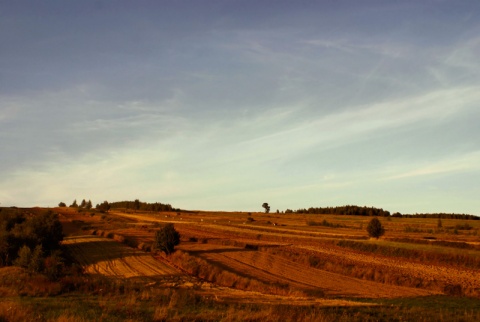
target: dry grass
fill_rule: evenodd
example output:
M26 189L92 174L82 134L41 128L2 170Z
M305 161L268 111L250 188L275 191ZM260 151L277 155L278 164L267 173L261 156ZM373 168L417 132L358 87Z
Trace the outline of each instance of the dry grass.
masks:
M0 299L0 321L10 321L14 322L19 321L32 321L32 317L34 317L34 312L30 309L21 304L16 301Z
M474 244L480 240L471 233L480 227L480 221L469 221L470 230L461 232L457 235L448 234L444 231L434 234L435 245L415 244L411 240L418 240L423 237L417 233L405 234L405 225L413 225L422 230L434 229L438 224L438 219L380 218L387 229L386 238L399 239L403 238L407 240L393 245L388 241L369 242L366 231L358 227L366 227L369 217L324 215L273 214L253 213L249 216L245 213L193 212L167 215L158 215L146 213L128 214L110 214L124 216L132 222L128 228L122 227L116 231L127 232L129 237L147 244L152 243L155 225L172 221L182 236L183 244L182 249L192 243L184 243L190 240L211 244L244 247L248 245L266 247L282 245L291 245L288 253L279 255L288 259L291 250L295 253L311 253L300 260L293 258L289 259L301 265L289 271L277 260L279 271L273 271L269 264L235 252L219 252L189 253L199 259L206 261L210 266L236 274L243 278L269 283L274 282L281 288L293 290L305 290L297 284L306 284L298 272L309 272L310 269L317 268L349 277L392 285L410 287L436 292L442 292L479 296L480 288L478 279L474 279L479 270L467 263L470 257L476 258L480 252L473 248L469 249L453 248L448 245ZM364 251L360 253L355 249L335 246L343 240L363 242L395 247L379 254L375 251ZM339 288L335 285L317 283L307 280L316 290L322 284L321 291L327 294L340 294L342 289L347 290L344 295L348 294L349 287ZM420 257L398 256L402 249L416 249L422 248L421 264L416 262ZM307 226L308 220L318 222L328 221L328 226ZM455 220L443 220L444 229L459 223ZM233 285L245 288L246 281L236 283L226 282L222 285ZM447 263L456 268L443 267ZM246 221L250 217L255 219L251 222ZM208 279L212 281L217 278L212 276ZM221 277L226 281L233 278ZM458 293L458 284L462 290Z
M118 245L122 242L148 251L157 227L171 221L182 236L180 250L168 259L154 258L149 255L130 248L117 251L117 258L82 262L89 272L117 276L148 276L148 270L166 264L165 260L169 260L187 275L199 278L188 286L196 292L211 293L223 301L242 302L244 298L261 303L260 296L253 296L255 292L288 298L302 297L295 305L306 303L305 296L312 298L338 297L383 298L425 295L439 293L458 295L480 296L479 268L464 265L469 257L477 258L480 253L474 245L480 241L473 233L480 228L479 223L470 221L469 230L461 230L455 235L448 232L460 221L444 220L442 230L437 229L437 219L418 219L380 218L387 230L385 238L378 241L369 241L365 229L370 218L354 216L278 214L252 213L250 217L245 213L202 212L156 214L111 212L103 221L96 218L91 223L97 235L111 238L110 242ZM172 309L162 306L155 309L155 319L176 319ZM143 272L143 254L155 260ZM382 250L358 249L347 245L373 245ZM419 258L410 256L408 252L421 251L423 255ZM98 245L96 252L114 254ZM407 226L416 227L418 232L404 232ZM308 222L329 223L324 225L308 225ZM228 287L228 293L214 286ZM236 295L233 288L245 293ZM207 289L204 285L213 285L213 289ZM269 298L270 304L275 302L274 298ZM147 292L142 297L151 298ZM452 261L453 256L461 262ZM160 275L166 272L155 272ZM174 269L179 275L179 269Z

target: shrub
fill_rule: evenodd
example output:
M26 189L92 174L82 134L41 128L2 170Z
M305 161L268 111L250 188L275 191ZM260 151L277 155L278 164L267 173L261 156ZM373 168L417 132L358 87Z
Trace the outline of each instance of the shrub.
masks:
M31 254L30 262L28 266L29 271L37 273L41 272L43 269L44 263L43 250L41 245L37 245L34 250Z
M172 223L167 224L161 229L156 233L155 237L154 248L160 250L164 252L168 255L174 252L174 247L180 243L180 235L175 229Z
M317 222L312 220L310 220L306 222L307 226L321 226L335 228L346 228L346 226L342 224L338 224L329 222L325 219L321 222Z
M45 259L45 265L44 272L46 276L47 276L49 280L54 281L58 279L61 275L64 269L64 265L63 260L60 256L58 252L53 252L52 254Z
M29 265L32 257L32 253L30 248L28 246L24 245L18 252L18 256L16 260L14 262L15 265L24 268L28 268Z
M463 223L465 224L459 224L455 225L455 229L460 230L469 230L473 229L473 227L467 223Z
M369 223L367 227L367 231L370 237L378 238L385 234L385 230L381 223L377 218L373 218Z
M308 258L309 264L310 266L315 268L319 266L320 262L320 259L318 257L314 256L309 256Z

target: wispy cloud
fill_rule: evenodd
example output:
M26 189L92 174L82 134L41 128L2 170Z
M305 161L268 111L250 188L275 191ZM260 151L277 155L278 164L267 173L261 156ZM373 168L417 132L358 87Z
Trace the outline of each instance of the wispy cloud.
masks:
M449 187L448 183L478 173L480 84L478 23L471 14L480 8L474 2L459 6L439 1L432 15L427 3L340 4L336 2L313 2L300 7L287 2L273 7L263 3L247 8L235 2L184 5L167 1L161 5L136 6L128 1L112 10L83 4L59 6L51 3L27 8L20 4L4 6L1 19L0 40L5 50L0 51L0 69L7 76L0 78L0 202L21 205L53 205L62 200L87 197L96 201L138 198L168 202L180 207L218 209L253 209L266 201L279 208L351 203L432 207L420 198L446 206L439 191L428 187ZM476 186L469 182L470 187L456 189L457 200L465 201ZM452 205L471 210L479 204L471 201Z
M272 133L243 143L244 145L271 147L267 150L283 150L287 153L303 148L307 149L322 143L324 148L333 145L340 145L358 139L362 136L384 130L408 125L413 123L439 121L457 113L461 113L463 109L473 109L480 100L479 88L455 88L457 89L441 90L414 97L378 103L371 106L355 106L340 112L317 116L305 121L289 126L285 124L286 130L278 130Z
M441 175L457 173L463 173L480 172L480 152L474 152L463 155L454 156L425 165L426 164L420 164L413 168L412 166L406 166L404 172L396 171L400 173L385 177L383 180L399 180L417 177L435 175Z

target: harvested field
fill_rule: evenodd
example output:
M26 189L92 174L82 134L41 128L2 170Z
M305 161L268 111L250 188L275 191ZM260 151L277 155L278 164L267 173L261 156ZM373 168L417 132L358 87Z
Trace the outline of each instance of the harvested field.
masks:
M238 290L224 287L215 287L210 289L203 288L201 292L203 296L210 296L219 302L251 303L272 304L278 305L309 306L331 307L370 306L375 306L376 304L360 302L343 299L331 299L323 298L287 296L273 295L247 291Z
M420 249L436 256L420 258L405 258L352 249L338 244L339 241L349 240L359 243L371 243L364 229L354 228L367 222L368 218L345 216L318 216L262 214L200 212L172 213L127 213L112 211L98 227L98 231L104 231L103 236L123 236L130 241L129 245L151 245L156 230L165 223L173 223L183 239L178 249L208 263L207 267L212 270L229 272L244 279L237 285L245 285L250 280L272 285L317 297L361 297L382 298L420 296L432 294L463 294L471 296L478 296L480 288L477 269L464 268L463 263L449 262L447 266L433 260L445 254L461 254L465 256L476 257L478 250L447 247L439 243L428 245L411 243L412 238L394 243L381 239L375 242L382 246L390 245L399 249ZM420 225L413 219L392 218L392 220L381 219L387 228L387 237L396 238L402 235L405 225ZM446 245L463 240L473 244L479 239L473 233L477 224L473 222L474 229L458 235L448 235L443 231L436 233L436 242L442 242ZM126 275L120 272L106 273L112 265L99 266L95 262L89 269L93 272L131 276L140 275L141 269ZM322 218L339 225L334 227L307 225L309 219L319 222ZM436 220L421 219L421 224L430 229L436 225ZM128 272L127 263L112 261L117 266ZM223 282L218 285L238 287L233 283ZM139 259L125 257L129 263ZM246 222L251 216L255 221ZM215 282L215 278L206 280Z
M300 290L306 293L314 293L320 290L327 296L344 297L368 297L383 298L409 296L418 296L429 295L435 293L425 290L389 285L367 281L308 267L288 260L282 257L269 254L264 252L233 247L225 246L198 244L191 244L180 247L183 251L187 251L192 255L202 258L213 264L242 276L268 283L276 283L282 285L288 285L292 288Z
M419 278L423 280L441 282L444 284L461 285L463 289L480 289L480 281L478 271L470 269L441 265L429 265L416 262L412 260L402 259L376 255L372 254L365 254L342 249L338 247L325 247L297 246L296 248L312 251L324 258L329 258L334 257L339 258L344 261L348 261L353 264L367 266L373 269L380 268L385 268L399 275L406 276L413 278Z
M155 258L150 254L133 249L110 239L93 236L79 236L66 238L63 243L78 262L85 267L87 273L104 275L114 277L128 278L135 277L151 277L180 276L182 274L168 264Z
M264 294L216 286L210 283L201 282L183 274L159 258L155 258L149 254L128 247L110 239L94 236L66 237L63 243L79 263L84 266L87 273L117 278L138 278L157 281L157 285L192 288L196 283L196 291L204 297L210 297L218 302L254 303L275 304L306 305L313 305L326 307L341 306L368 306L373 304L336 299L320 299L300 297L292 297Z

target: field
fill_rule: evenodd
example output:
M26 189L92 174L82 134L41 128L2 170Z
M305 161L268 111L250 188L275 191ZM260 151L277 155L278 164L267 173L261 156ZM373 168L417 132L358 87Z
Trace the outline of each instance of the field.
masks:
M144 244L152 243L154 227L167 222L173 223L182 236L183 241L178 249L190 256L244 278L286 286L290 291L300 291L306 294L321 290L325 296L364 297L389 297L460 293L478 297L480 293L480 281L478 274L480 268L479 221L470 221L471 229L454 234L447 229L438 230L437 219L381 218L387 230L385 237L378 240L368 238L364 228L368 224L369 217L310 215L310 219L303 215L264 214L259 212L253 215L234 213L203 213L161 214L113 212L109 215L122 218L125 222L111 225L114 231ZM308 225L309 220L326 221L341 228ZM444 227L459 225L459 220L444 220ZM414 233L404 227L417 227Z
M79 211L69 208L56 208L67 235L63 242L64 251L82 267L87 277L84 288L76 286L75 296L89 295L78 303L92 307L92 313L100 306L110 309L107 320L123 320L114 303L120 301L133 312L131 320L255 320L262 321L271 319L325 321L400 320L399 314L405 319L423 321L478 320L480 316L480 221L444 219L440 228L437 219L419 218L379 218L386 229L386 235L377 240L368 238L365 228L371 218L355 216L218 212L176 212L154 213L119 209L104 213ZM173 223L182 239L174 254L168 256L151 250L155 232L166 223ZM96 315L74 313L72 320L89 319ZM47 308L32 300L28 307ZM55 315L44 320L60 320ZM14 297L10 300L17 305L19 301Z
M164 262L155 259L152 255L126 246L111 239L94 236L89 236L81 236L67 237L64 241L65 248L69 253L74 254L76 260L84 267L86 272L90 274L98 274L122 278L140 277L153 278L157 277L162 278L178 276L182 275L172 267Z

